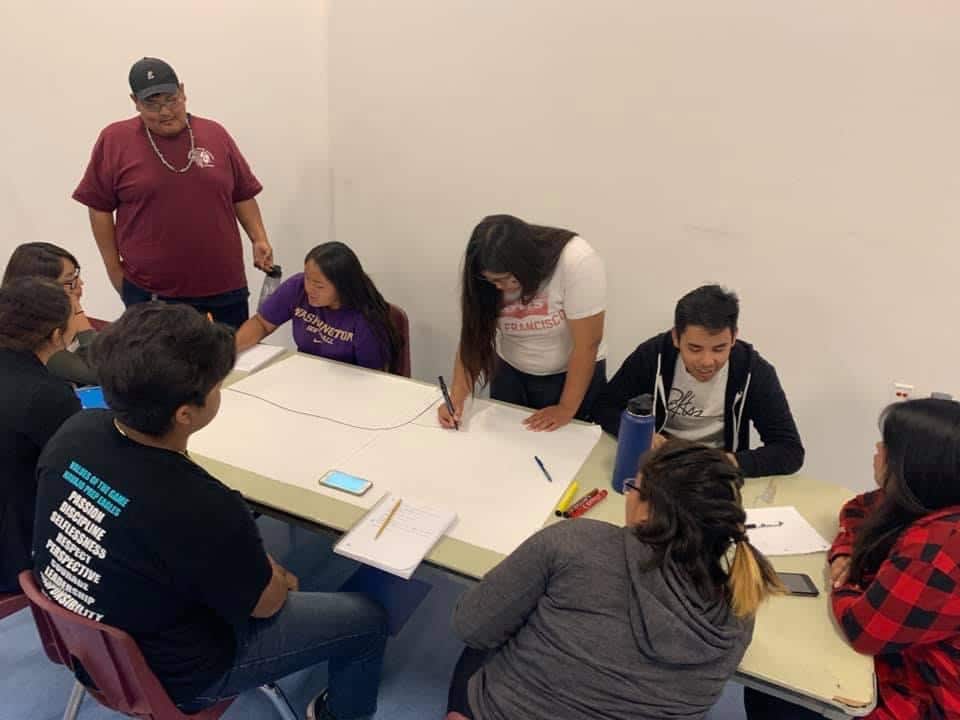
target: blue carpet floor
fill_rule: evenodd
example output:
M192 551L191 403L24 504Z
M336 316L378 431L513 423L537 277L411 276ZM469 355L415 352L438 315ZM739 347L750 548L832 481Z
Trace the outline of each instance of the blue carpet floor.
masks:
M462 647L449 630L449 617L464 584L447 574L423 566L415 577L432 585L433 589L400 634L389 642L379 702L378 720L443 720L450 673ZM44 655L28 609L0 621L0 720L57 720L61 717L74 680L64 668L51 664ZM337 588L357 567L352 563L330 553L331 538L290 527L263 517L258 521L269 551L299 576L304 591ZM302 713L309 700L325 686L326 672L323 666L292 675L279 682L296 711ZM222 720L275 718L271 706L254 691L238 698ZM730 683L708 720L743 720L741 686ZM80 709L79 720L115 720L121 716L103 708L88 698Z

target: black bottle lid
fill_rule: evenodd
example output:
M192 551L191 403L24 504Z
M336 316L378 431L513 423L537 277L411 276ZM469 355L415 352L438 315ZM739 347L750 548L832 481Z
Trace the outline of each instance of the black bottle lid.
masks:
M634 397L627 402L627 410L630 414L646 416L652 415L653 411L653 396L648 393Z

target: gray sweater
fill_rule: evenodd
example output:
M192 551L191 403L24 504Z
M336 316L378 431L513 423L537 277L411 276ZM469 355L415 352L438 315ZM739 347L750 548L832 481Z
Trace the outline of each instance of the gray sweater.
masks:
M701 598L686 576L669 563L658 569L641 572L640 565L651 557L651 549L626 529L586 518L561 522L539 531L461 597L454 614L454 629L469 647L495 650L469 683L469 698L476 720L691 720L704 717L717 698L738 665L752 636L753 622L737 619L725 601Z

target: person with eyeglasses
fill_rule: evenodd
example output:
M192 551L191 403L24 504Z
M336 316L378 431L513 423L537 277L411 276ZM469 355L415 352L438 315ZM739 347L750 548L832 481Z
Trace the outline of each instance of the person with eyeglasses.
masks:
M126 306L155 299L188 304L237 329L249 317L247 284L238 220L253 244L254 265L265 273L273 269L273 251L255 198L263 188L230 135L219 123L187 113L184 87L172 67L163 60L146 57L134 63L129 73L130 95L139 116L110 124L99 134L87 170L72 197L88 208L91 227L109 278Z
M735 671L752 638L755 613L765 598L781 589L771 564L748 542L741 496L743 473L719 450L676 438L645 457L636 480L626 484L625 527L586 518L560 521L536 533L461 597L453 615L453 629L467 646L452 676L447 720L510 720L521 718L559 718L575 720L704 718Z
M4 286L19 278L32 277L52 280L62 287L70 299L74 315L75 340L71 345L52 354L47 363L47 369L50 374L79 386L98 384L97 374L89 355L89 349L97 334L81 305L83 286L79 262L72 253L54 244L45 242L30 242L18 246L12 254L5 269L2 282Z
M466 249L463 266L460 339L450 391L453 414L442 404L439 409L439 423L449 429L459 425L465 402L478 385L490 385L490 398L531 408L535 411L523 423L532 431L553 431L576 419L589 419L588 410L605 383L606 361L604 326L606 303L606 282L604 261L592 246L573 231L529 224L511 215L495 215L484 218L474 229Z

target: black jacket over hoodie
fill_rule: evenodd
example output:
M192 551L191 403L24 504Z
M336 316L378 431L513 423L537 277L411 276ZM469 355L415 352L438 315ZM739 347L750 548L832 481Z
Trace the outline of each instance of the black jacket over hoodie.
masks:
M749 477L788 474L798 471L803 463L804 449L785 395L773 366L761 357L751 344L738 339L733 346L729 360L729 370L724 403L724 449L734 454L745 475ZM647 392L655 396L656 424L658 431L666 424L666 402L672 386L678 353L669 331L645 341L625 360L594 406L593 417L607 432L616 435L619 430L620 416L630 398ZM750 422L757 428L763 445L755 450L749 450ZM658 373L663 384L657 389Z

